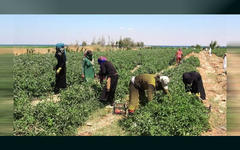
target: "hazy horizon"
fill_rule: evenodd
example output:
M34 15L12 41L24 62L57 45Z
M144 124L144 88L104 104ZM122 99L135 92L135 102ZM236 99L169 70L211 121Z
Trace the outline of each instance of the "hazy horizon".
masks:
M119 40L122 37L130 37L136 42L141 41L148 45L179 46L189 46L198 44L202 46L208 46L211 41L217 41L220 46L226 46L228 42L237 41L240 32L239 28L240 22L240 15L0 15L1 22L0 27L1 36L0 37L0 44L13 44L51 45L60 42L62 42L68 45L77 43L80 43L85 40L89 45L92 41L94 37L97 42L98 38L104 37L106 42Z

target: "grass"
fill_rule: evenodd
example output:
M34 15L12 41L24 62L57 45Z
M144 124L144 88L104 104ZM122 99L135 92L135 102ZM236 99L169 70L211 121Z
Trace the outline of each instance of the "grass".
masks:
M12 135L13 125L12 126L13 118L13 109L12 90L12 84L13 86L12 77L12 71L13 59L13 55L11 54L1 54L0 57L0 136L8 135Z
M101 130L97 130L93 135L94 136L127 136L129 135L127 131L125 131L119 126L118 121L113 122L111 125L110 125L100 129Z

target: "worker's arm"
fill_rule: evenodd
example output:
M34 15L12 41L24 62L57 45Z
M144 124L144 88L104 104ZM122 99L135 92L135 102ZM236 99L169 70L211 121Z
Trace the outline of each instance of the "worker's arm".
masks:
M105 75L106 73L106 68L104 64L102 62L100 65L100 70L98 76L99 74L100 83L102 83Z
M91 65L92 67L92 64L90 60L86 58L85 57L86 66L90 67Z
M147 91L147 95L148 101L151 101L153 99L154 87L153 85L149 84L148 87Z
M66 60L66 56L65 58L64 54L60 55L62 56L58 56L58 61L59 67L57 69L56 73L59 74L65 64Z

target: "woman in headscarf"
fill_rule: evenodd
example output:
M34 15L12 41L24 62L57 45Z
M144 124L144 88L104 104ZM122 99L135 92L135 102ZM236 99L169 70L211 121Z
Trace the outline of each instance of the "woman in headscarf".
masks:
M109 61L107 61L106 57L101 56L101 57L98 58L98 62L100 66L100 70L98 74L100 79L100 83L102 83L104 78L108 79L107 80L107 82L102 91L102 93L100 97L100 101L106 102L110 103L111 106L113 106L114 102L115 91L117 86L118 80L118 74L115 68L111 62Z
M93 55L91 50L89 50L85 52L82 65L82 79L83 77L85 81L88 81L90 79L94 79L95 75L94 66L94 61L93 57L92 59Z
M55 56L57 60L57 65L55 66L56 74L56 82L54 92L55 94L59 93L60 88L66 88L66 56L65 52L64 45L63 43L58 43L56 46L56 51Z
M187 72L183 74L183 83L185 84L185 88L186 92L190 92L198 95L199 94L200 94L200 98L203 100L207 99L206 98L206 96L202 80L201 76L198 72L192 71L194 72Z

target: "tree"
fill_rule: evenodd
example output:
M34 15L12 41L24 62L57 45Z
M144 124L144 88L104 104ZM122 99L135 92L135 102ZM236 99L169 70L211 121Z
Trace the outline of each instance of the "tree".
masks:
M195 47L197 49L201 49L201 47L198 43Z
M143 48L144 46L144 42L140 42L140 48Z
M87 42L85 41L83 41L82 44L83 48L85 46L87 46Z
M101 39L100 37L97 43L97 45L105 46L105 37L104 39L103 35Z
M217 41L211 41L210 45L209 46L212 50L216 48L217 46Z
M96 45L96 42L95 37L94 37L91 43L91 45Z

